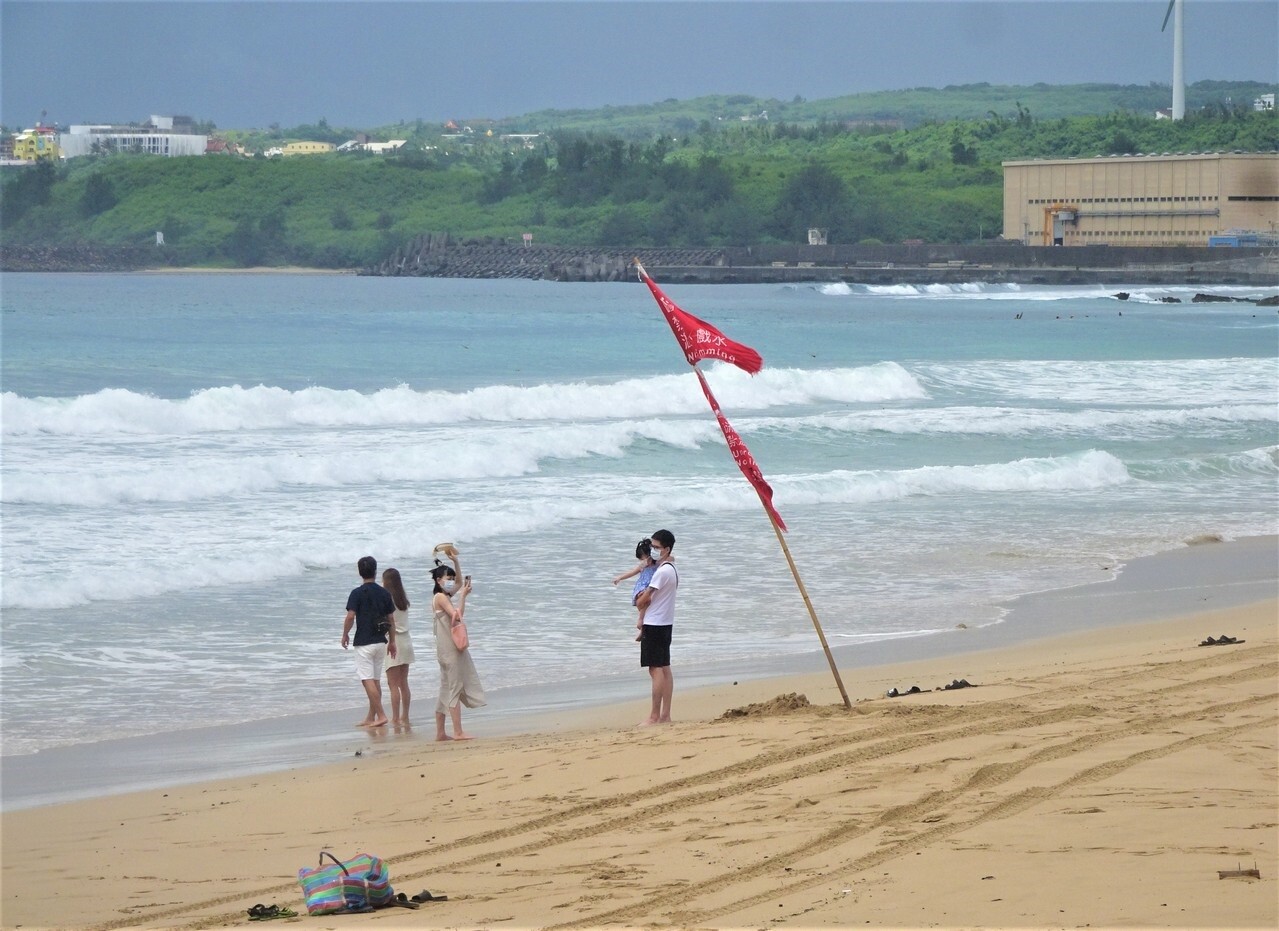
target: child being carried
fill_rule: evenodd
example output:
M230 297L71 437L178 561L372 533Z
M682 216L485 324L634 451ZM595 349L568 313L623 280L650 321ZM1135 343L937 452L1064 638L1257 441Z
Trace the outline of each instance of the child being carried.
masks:
M639 561L635 567L628 571L615 577L613 581L614 586L624 579L637 575L632 594L632 604L635 605L641 592L647 589L657 567L657 563L650 554L651 541L648 537L638 543L635 550L635 557ZM637 633L635 640L639 642L642 638L643 623L645 610L640 607L636 624Z

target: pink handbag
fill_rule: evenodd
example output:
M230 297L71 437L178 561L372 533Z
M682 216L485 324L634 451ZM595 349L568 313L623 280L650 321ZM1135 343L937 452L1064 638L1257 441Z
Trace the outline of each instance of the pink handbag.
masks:
M467 628L464 621L459 621L451 626L451 635L456 648L460 651L466 650L469 646L469 638Z

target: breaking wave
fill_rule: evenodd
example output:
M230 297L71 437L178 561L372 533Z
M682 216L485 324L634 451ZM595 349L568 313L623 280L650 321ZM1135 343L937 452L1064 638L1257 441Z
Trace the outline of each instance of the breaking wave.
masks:
M165 399L121 389L107 389L75 398L27 398L5 391L2 401L4 435L45 434L88 436L123 434L183 435L300 426L310 427L440 425L479 421L501 422L564 421L704 413L705 403L697 389L687 390L696 377L690 373L596 384L580 382L533 385L492 385L465 392L419 391L403 385L367 394L356 391L314 387L294 391L270 386L206 388L183 399ZM816 370L768 369L753 377L728 366L713 366L707 376L723 406L739 411L826 401L860 403L925 398L927 394L917 379L897 363L885 362L865 367Z

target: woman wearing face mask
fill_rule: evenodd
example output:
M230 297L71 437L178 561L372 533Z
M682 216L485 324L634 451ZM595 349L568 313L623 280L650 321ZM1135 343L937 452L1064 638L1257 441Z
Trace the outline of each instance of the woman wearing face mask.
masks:
M452 567L436 559L431 574L434 584L432 603L437 656L441 673L441 686L436 708L437 741L472 739L461 728L461 706L475 708L486 705L485 695L468 648L464 650L457 649L452 636L452 628L463 621L466 601L471 589L469 578L458 584L461 571L457 550L449 544L440 547L452 563ZM446 717L451 717L453 734L449 736L445 729ZM455 606L453 600L456 595L459 603Z

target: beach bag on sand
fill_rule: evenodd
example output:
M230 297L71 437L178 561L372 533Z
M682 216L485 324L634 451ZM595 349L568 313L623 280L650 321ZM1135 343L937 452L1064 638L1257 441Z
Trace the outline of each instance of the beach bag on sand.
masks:
M385 906L391 902L394 895L385 864L379 857L362 853L343 863L327 851L320 851L318 867L311 869L303 868L298 871L298 881L303 890L308 914L319 915L343 912L362 912ZM333 862L330 866L323 863L326 857Z

